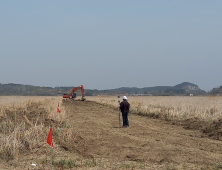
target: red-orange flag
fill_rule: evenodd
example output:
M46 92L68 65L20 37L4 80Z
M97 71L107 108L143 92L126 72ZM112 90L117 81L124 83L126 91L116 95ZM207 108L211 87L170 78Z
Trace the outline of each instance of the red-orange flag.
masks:
M58 107L57 109L57 113L61 113L60 109Z
M61 113L60 109L59 108L59 103L58 101L57 113Z
M54 146L52 140L52 129L51 127L48 135L47 143L54 148Z

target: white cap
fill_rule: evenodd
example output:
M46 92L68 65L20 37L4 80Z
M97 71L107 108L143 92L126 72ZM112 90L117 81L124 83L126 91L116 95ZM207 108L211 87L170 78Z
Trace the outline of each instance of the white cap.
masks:
M123 99L127 100L127 97L125 96L123 96Z

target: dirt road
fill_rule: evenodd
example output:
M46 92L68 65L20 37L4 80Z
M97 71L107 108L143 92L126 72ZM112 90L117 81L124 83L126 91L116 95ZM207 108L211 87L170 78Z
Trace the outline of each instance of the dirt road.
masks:
M119 111L99 104L91 101L65 101L62 105L66 107L67 117L67 122L74 125L77 131L81 134L83 142L77 146L73 152L78 152L82 157L97 159L104 159L109 161L118 165L124 164L126 169L205 169L220 168L222 160L222 142L217 140L213 140L206 137L199 131L187 130L180 126L170 124L166 121L130 114L129 116L130 128L119 128Z

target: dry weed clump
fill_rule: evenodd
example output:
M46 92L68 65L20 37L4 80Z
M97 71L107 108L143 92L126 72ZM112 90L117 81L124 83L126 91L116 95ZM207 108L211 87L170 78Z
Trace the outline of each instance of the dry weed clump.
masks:
M66 141L71 141L72 137L76 135L76 132L72 131L70 128L66 128L65 119L66 112L62 105L60 107L61 113L57 113L58 102L62 102L56 98L52 98L48 99L46 98L42 98L39 100L33 100L29 99L25 102L17 102L19 103L12 102L10 105L8 102L0 105L0 158L3 160L11 160L20 156L25 153L28 153L32 151L37 148L40 149L48 144L46 142L50 126L53 126L53 134L56 138L56 135ZM56 147L56 141L55 139L54 144Z
M134 114L145 115L153 117L158 117L171 120L184 120L193 118L204 121L212 121L222 119L222 97L218 96L214 97L206 97L208 96L203 97L191 96L193 97L187 96L163 96L165 97L159 96L127 96L131 106L130 112ZM118 108L118 98L113 96L107 97L103 97L98 96L94 97L89 97L86 99L90 100L95 101L102 104L116 108Z

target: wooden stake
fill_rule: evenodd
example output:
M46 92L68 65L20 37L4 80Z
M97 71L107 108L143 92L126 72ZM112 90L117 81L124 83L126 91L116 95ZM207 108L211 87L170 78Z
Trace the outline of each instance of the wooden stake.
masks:
M51 170L52 170L52 165L53 157L52 159L53 153L53 147L51 145Z
M119 113L119 127L121 127L121 125L120 120L121 122L120 117L120 111ZM120 99L119 101L120 96L118 96L118 101L120 107Z
M119 113L119 127L121 127L121 125L120 120L121 122L120 117L120 111Z

